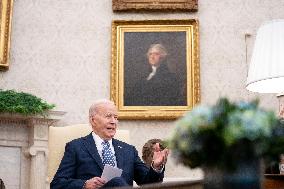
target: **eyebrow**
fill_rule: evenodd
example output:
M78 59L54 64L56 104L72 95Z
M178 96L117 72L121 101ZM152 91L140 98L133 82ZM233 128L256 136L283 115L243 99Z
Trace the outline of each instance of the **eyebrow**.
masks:
M108 115L118 116L118 114L114 113L108 112L103 115L110 116Z

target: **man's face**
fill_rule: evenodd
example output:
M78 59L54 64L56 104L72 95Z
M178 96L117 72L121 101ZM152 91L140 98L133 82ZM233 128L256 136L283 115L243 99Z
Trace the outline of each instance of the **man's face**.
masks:
M151 49L149 53L148 54L148 60L150 65L153 66L157 66L159 65L162 58L162 56L160 52L156 49Z
M105 140L109 140L115 136L113 135L115 135L118 122L118 115L116 106L110 103L103 103L98 107L97 112L96 114L92 116L91 121L92 128L95 133L100 137Z

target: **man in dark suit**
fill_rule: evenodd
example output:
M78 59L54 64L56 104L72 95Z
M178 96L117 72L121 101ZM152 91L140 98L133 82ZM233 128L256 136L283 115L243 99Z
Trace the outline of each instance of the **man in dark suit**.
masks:
M116 132L118 120L117 109L113 102L108 100L100 100L91 106L89 112L89 121L92 127L93 132L86 136L72 141L66 144L64 156L58 169L50 185L50 189L91 189L122 186L133 185L133 180L139 185L148 183L161 182L163 178L164 168L167 159L168 149L160 150L158 143L156 144L152 164L149 168L141 161L134 146L128 144L113 138ZM107 182L101 176L105 163L123 170L121 177L117 177Z

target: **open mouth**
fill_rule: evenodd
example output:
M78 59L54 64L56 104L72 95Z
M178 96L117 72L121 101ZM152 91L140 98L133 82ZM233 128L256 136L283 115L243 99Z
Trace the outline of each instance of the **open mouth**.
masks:
M115 128L107 128L107 130L111 131L115 131Z

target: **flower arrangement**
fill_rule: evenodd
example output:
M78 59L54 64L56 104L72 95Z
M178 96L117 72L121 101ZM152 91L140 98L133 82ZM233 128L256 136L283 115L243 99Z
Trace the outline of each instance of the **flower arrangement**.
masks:
M223 169L233 170L238 162L245 160L248 161L258 158L258 159L265 158L271 161L273 158L277 160L279 154L283 152L284 138L284 126L279 120L273 112L264 110L258 107L258 101L256 100L248 103L244 102L234 103L225 98L221 98L215 105L211 106L200 105L196 107L191 111L187 113L178 121L172 137L168 142L174 156L176 156L180 162L192 168L199 167L217 167Z

